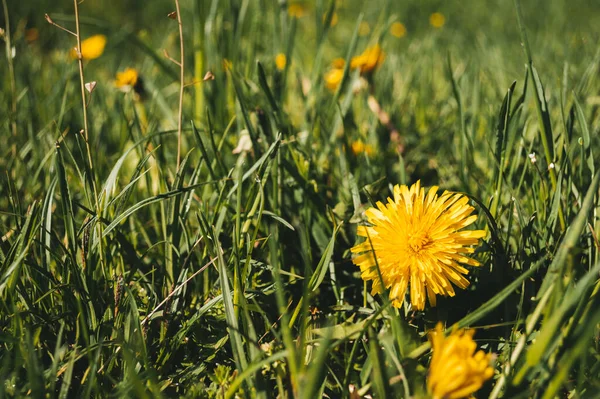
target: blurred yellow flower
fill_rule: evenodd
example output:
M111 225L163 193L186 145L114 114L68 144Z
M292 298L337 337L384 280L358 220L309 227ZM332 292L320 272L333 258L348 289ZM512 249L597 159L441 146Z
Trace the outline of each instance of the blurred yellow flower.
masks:
M344 73L343 67L341 68L335 68L335 67L331 69L325 74L325 84L327 88L333 91L335 91L338 87L343 77L343 73Z
M429 21L431 25L435 28L440 28L444 26L445 22L445 16L439 12L435 12L430 15Z
M494 373L492 365L492 355L481 350L476 352L477 346L473 339L474 330L462 330L454 332L449 336L445 338L441 323L437 324L435 331L431 332L429 337L432 347L432 355L427 382L428 391L434 399L457 399L469 397L475 392L481 388L484 382L492 377Z
M115 86L123 91L128 91L135 86L138 81L139 75L137 70L133 68L127 68L122 72L116 72Z
M351 69L360 69L361 74L367 73L372 71L384 60L385 56L378 43L375 46L368 48L360 55L352 58L350 65Z
M287 62L286 56L282 53L278 53L275 58L275 62L277 69L282 70L284 70Z
M391 25L390 30L391 34L396 37L400 38L406 35L406 30L405 25L399 22L396 22Z
M363 22L360 23L358 32L359 34L359 36L365 36L369 34L371 30L369 23L363 21Z
M356 155L365 154L369 157L373 155L375 151L374 151L373 147L369 144L365 144L362 140L358 140L353 142L351 145L352 152Z
M299 18L303 17L307 15L307 11L304 5L303 5L299 3L293 3L288 6L288 15L289 15L295 18Z
M338 14L335 12L334 12L331 18L330 25L332 27L336 26L338 23ZM323 17L323 21L324 23L327 16L327 14L326 13Z
M410 187L403 185L395 185L393 192L393 199L389 198L387 204L377 202L377 208L369 208L365 213L369 224L357 227L357 235L367 238L364 242L351 248L351 252L358 255L353 258L353 262L360 267L362 280L373 281L372 295L385 291L383 287L389 289L389 297L394 307L401 307L410 283L410 299L414 309L421 310L425 309L426 295L431 306L436 306L436 295L455 296L453 284L463 289L469 285L469 281L464 277L469 271L462 265L479 266L478 262L467 256L475 251L471 246L479 243L479 239L485 236L485 230L461 230L476 221L477 216L471 214L474 208L468 204L468 197L446 191L438 197L438 187L432 187L426 194L419 181Z
M81 53L82 59L86 60L90 60L95 59L99 57L103 54L107 40L106 36L100 34L89 37L81 42ZM75 47L70 53L72 58L77 58L77 52Z

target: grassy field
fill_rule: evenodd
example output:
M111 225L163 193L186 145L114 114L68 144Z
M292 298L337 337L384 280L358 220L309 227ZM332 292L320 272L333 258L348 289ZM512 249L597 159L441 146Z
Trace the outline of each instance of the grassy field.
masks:
M67 398L363 398L594 398L600 394L600 173L600 46L600 4L584 0L470 1L323 0L33 1L1 0L0 63L0 377L0 397Z

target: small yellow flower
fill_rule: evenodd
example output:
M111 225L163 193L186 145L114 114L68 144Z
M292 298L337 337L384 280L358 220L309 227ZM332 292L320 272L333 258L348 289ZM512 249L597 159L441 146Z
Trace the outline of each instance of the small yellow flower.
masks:
M399 38L405 37L406 31L405 25L399 22L396 22L391 25L390 30L391 34L396 37Z
M359 36L365 36L369 34L371 30L369 23L363 21L363 22L360 23L358 32Z
M410 284L410 299L414 309L421 310L425 309L426 295L431 306L436 306L436 295L455 296L453 284L463 289L469 285L469 281L464 277L469 271L462 265L479 266L479 262L467 257L475 251L471 246L479 243L479 239L485 236L485 230L461 230L473 223L478 217L471 214L475 209L468 204L469 198L460 194L446 191L438 197L438 187L432 187L426 194L419 181L411 187L396 185L393 190L393 199L389 198L387 204L377 202L377 208L369 208L366 213L368 225L357 227L357 236L366 237L365 241L351 248L351 252L357 255L353 258L353 262L360 267L362 280L373 281L372 295L383 292L383 287L389 289L389 297L394 307L401 307Z
M106 36L100 34L89 37L81 42L81 53L82 59L86 60L90 60L95 59L99 57L103 54L107 40ZM77 58L77 53L75 47L70 53L72 58Z
M301 18L307 15L307 11L305 7L302 4L298 3L293 3L288 6L288 15L295 18Z
M368 48L360 55L352 58L350 65L351 69L360 69L360 74L368 73L374 70L377 66L383 62L385 55L380 46L377 43L375 46Z
M331 90L334 91L337 89L342 80L344 71L343 68L332 68L326 73L324 78L326 87Z
M427 389L434 399L458 399L468 397L481 388L484 382L492 377L494 373L492 365L492 355L481 350L476 352L477 346L473 339L474 330L462 330L454 332L449 336L445 338L441 323L437 324L435 331L431 332L429 337L432 347L432 355L427 382Z
M335 12L334 12L331 18L330 25L332 27L336 26L338 23L339 18L337 13ZM324 20L326 20L327 14L326 14L324 15L323 16L323 22L327 22Z
M430 15L429 21L431 25L435 28L440 28L444 26L445 24L445 16L439 12L435 12Z
M286 56L282 53L278 53L275 58L275 62L277 69L282 70L284 70L287 63L287 61Z
M358 140L353 142L351 145L352 152L356 155L365 154L369 157L373 155L375 151L374 151L373 147L369 144L365 144L362 140Z
M133 68L127 68L122 72L116 72L115 86L123 91L129 91L136 85L138 81L139 75L137 70Z

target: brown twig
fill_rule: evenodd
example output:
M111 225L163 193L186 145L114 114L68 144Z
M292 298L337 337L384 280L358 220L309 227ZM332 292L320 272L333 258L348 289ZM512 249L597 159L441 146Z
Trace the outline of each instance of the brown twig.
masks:
M83 122L83 133L88 159L89 172L90 174L89 178L91 187L95 198L96 208L98 208L98 195L95 181L93 163L89 141L88 119L87 112L87 104L85 90L86 92L85 84L83 62L81 43L81 39L79 19L78 0L74 0L74 8L76 28L76 34L75 34L77 42L76 53L78 61L81 94L82 98Z
M396 145L396 149L400 155L404 152L404 145L402 142L402 138L394 124L392 123L388 113L382 109L379 103L375 97L371 93L367 99L368 105L371 110L378 118L381 124L385 126L390 132L390 141Z
M77 37L77 33L73 32L54 22L47 13L44 15L47 22L52 25L76 37Z

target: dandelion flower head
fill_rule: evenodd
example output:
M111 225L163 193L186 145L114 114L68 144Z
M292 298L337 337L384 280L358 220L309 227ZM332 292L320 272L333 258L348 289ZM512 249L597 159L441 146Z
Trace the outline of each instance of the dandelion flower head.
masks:
M468 397L481 388L485 381L491 378L495 372L492 366L492 354L486 354L483 350L476 351L477 346L473 338L474 330L461 330L454 332L449 336L445 338L441 323L438 323L435 330L430 335L430 340L432 347L432 355L427 382L428 391L434 399L456 399Z
M133 68L127 68L122 72L116 72L115 86L121 90L128 91L135 86L138 81L139 76L137 70Z
M384 61L385 55L378 43L374 46L366 49L363 53L358 56L352 58L350 64L351 69L360 69L361 74L367 73L372 71L379 65Z
M440 28L444 26L445 24L445 17L442 13L436 12L435 12L430 15L429 21L431 25L435 28Z
M352 141L351 147L353 154L359 156L357 155L365 154L370 157L375 153L374 149L370 144L366 144L361 140L360 139L353 142Z
M284 70L287 63L287 60L285 54L281 53L278 53L275 58L275 62L277 69L282 70Z
M396 37L399 38L403 37L406 33L406 29L405 25L399 22L396 22L391 25L390 30L391 34Z
M103 53L106 45L107 39L105 35L97 34L99 35L94 35L86 39L81 42L81 55L82 59L87 60L92 60L100 57ZM71 49L71 57L76 59L77 57L76 49Z
M426 193L417 181L412 187L396 185L393 191L393 199L388 197L387 204L378 201L377 208L369 208L365 213L367 217L368 225L357 227L357 234L367 239L350 250L355 256L352 261L360 267L363 280L373 282L372 294L384 292L384 287L389 290L389 297L395 307L400 307L403 303L406 292L410 286L410 300L414 309L423 311L427 297L431 306L436 306L436 295L455 296L454 285L463 289L470 285L465 276L469 272L463 265L480 266L477 261L468 256L475 251L471 246L476 245L485 234L484 230L462 230L477 220L477 215L471 215L474 210L468 203L468 197L460 194L444 191L440 197L437 193L439 187L433 187Z
M342 80L344 73L343 68L336 68L334 67L326 73L324 78L326 87L330 90L335 91L338 87Z

